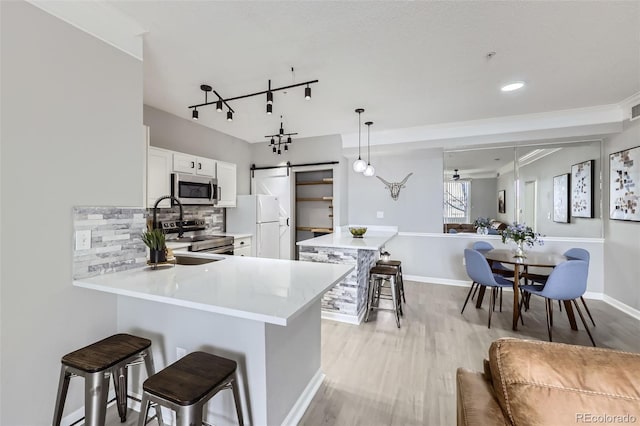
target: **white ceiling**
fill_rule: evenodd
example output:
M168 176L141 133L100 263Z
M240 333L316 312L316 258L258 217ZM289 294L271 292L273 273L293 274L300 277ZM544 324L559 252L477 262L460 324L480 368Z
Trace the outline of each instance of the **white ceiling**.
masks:
M359 1L355 2L261 1L111 1L107 3L136 21L148 32L144 36L144 103L185 118L191 117L187 106L204 101L199 85L207 82L225 98L264 90L270 78L274 87L315 79L312 101L303 101L303 87L275 94L274 115L265 115L265 98L261 96L233 102L234 121L230 123L212 106L200 110L199 123L252 142L264 142L263 136L277 131L283 113L285 131L299 132L299 137L351 133L357 130L357 107L366 108L362 121L373 120L372 134L376 131L586 107L617 103L640 91L640 2L541 2L535 1L481 2ZM525 90L501 94L499 87L515 79L527 82ZM491 59L486 57L490 51L497 52Z

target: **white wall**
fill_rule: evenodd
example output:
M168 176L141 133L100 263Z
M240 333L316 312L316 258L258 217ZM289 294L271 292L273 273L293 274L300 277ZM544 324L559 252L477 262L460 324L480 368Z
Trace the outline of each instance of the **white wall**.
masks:
M410 172L414 172L401 190L398 200L394 201L384 183L375 177L366 177L359 173L355 173L350 166L348 170L348 183L349 223L356 224L387 226L398 226L400 231L427 232L442 232L443 215L443 165L441 149L407 151L401 154L372 157L372 163L376 170L376 174L389 182L401 182ZM377 211L382 211L385 216L381 219L377 218Z
M604 198L603 207L605 242L605 271L606 275L605 294L635 309L640 311L640 286L639 282L640 272L640 222L630 222L614 220L609 220L609 154L625 149L640 146L640 119L632 123L625 122L624 131L617 135L605 141L605 150L606 156L603 177Z
M469 285L470 281L463 263L463 252L465 248L471 248L474 242L481 240L488 241L497 249L514 249L514 244L503 244L500 236L490 235L479 235L471 233L448 234L440 233L436 234L422 233L401 233L386 245L387 250L391 253L393 258L403 260L403 273L410 279L424 280L430 282L459 285ZM602 239L555 238L549 237L544 239L544 246L533 246L529 251L541 251L561 254L573 247L582 247L588 250L591 256L587 291L596 297L601 297L604 290L604 244Z
M2 390L0 425L38 425L51 424L57 387L61 355L116 332L116 297L71 286L72 205L140 206L142 199L144 152L142 134L142 63L137 60L27 3L2 1L1 6L1 137L2 143L0 196L2 205L1 274L1 328L2 362L0 366L0 386ZM72 380L65 413L78 409L82 403L82 379Z
M144 124L150 127L150 145L158 147L237 164L237 193L242 195L249 194L250 183L249 172L251 152L250 144L243 140L199 124L190 119L176 116L149 106L144 105Z

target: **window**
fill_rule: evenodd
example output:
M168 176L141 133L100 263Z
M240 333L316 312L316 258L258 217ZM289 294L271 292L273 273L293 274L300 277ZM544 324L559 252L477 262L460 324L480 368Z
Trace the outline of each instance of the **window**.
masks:
M444 210L443 214L445 223L470 223L469 201L470 197L470 181L450 181L448 182L444 182Z

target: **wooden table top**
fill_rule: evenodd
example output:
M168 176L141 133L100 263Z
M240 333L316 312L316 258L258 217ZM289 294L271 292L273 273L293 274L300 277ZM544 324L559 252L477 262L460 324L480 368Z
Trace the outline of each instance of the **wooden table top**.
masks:
M567 260L565 256L560 254L539 252L526 252L526 258L516 258L513 251L505 249L494 249L487 251L481 251L488 260L515 265L520 265L544 267L553 267Z

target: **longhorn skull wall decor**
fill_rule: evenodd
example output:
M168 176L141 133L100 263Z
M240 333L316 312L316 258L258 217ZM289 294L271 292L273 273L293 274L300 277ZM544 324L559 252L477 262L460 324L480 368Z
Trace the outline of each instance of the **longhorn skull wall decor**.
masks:
M405 184L409 178L413 173L411 172L400 182L395 183L391 183L387 181L379 176L375 176L381 180L390 191L390 195L394 201L397 201L401 189L405 187Z

